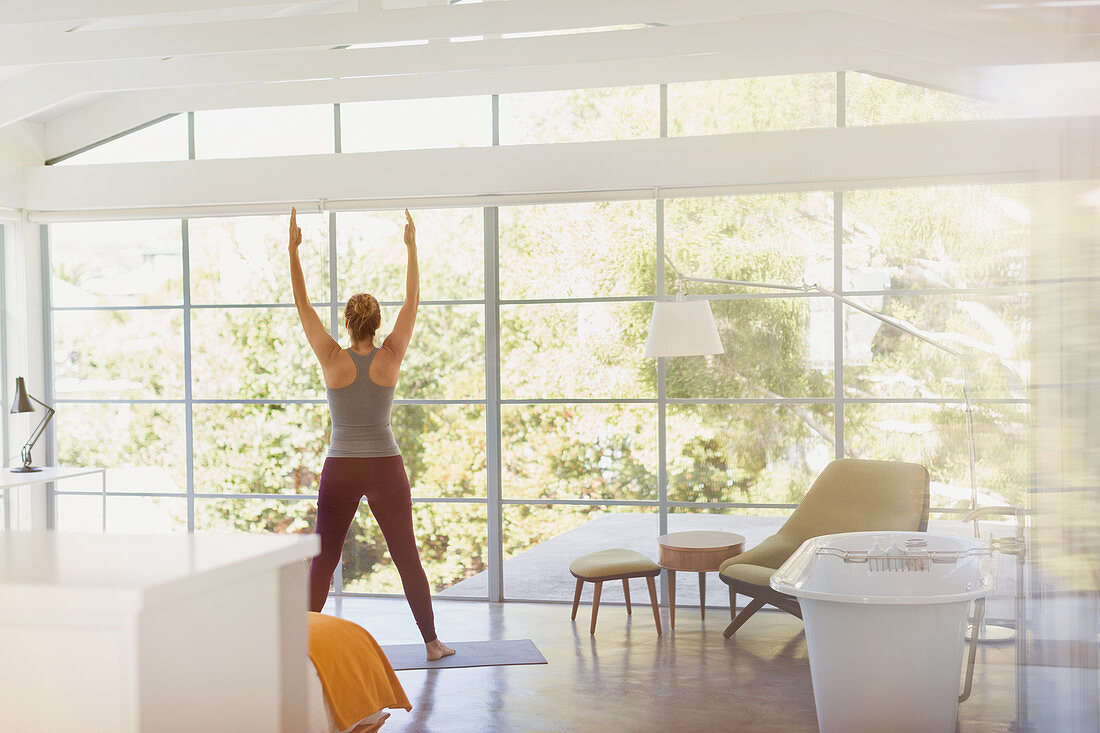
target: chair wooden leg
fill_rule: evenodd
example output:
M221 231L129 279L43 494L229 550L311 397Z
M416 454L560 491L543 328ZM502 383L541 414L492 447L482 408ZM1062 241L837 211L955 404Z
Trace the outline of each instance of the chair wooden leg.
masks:
M737 595L733 587L731 585L729 588L730 606L730 616L732 621L736 615L736 599Z
M580 599L582 594L582 590L584 581L578 578L576 582L575 594L572 609L571 619L575 620L577 613Z
M727 627L723 633L723 636L728 639L755 613L766 604L766 601L754 598L745 608Z
M651 605L654 617L658 635L662 635L662 630L658 603L656 591L655 578L651 576L646 578L650 597Z
M630 593L628 579L624 578L622 580L624 595L625 597L627 614L632 616L632 611Z

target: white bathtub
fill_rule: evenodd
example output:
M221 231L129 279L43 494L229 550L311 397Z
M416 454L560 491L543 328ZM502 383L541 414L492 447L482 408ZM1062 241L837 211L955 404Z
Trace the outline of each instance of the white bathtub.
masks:
M915 532L857 532L822 536L806 541L772 577L773 589L797 597L803 613L818 720L822 733L950 732L955 730L961 665L969 604L992 591L992 574L984 561L984 545L968 538ZM905 549L906 541L916 541L917 546Z

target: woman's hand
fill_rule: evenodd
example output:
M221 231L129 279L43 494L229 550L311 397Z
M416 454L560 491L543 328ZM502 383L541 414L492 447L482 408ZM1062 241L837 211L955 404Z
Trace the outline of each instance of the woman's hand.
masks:
M301 228L297 226L296 219L296 208L292 207L289 229L289 246L291 250L296 249L300 244L302 240Z
M407 207L405 213L407 221L404 230L404 243L409 247L413 247L416 245L415 236L415 225Z

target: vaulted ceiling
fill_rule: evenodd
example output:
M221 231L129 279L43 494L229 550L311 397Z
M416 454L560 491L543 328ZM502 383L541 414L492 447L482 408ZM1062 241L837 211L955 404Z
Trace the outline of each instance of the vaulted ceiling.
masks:
M479 94L846 70L860 70L934 87L989 97L1020 94L1019 79L1046 88L1048 79L1033 69L1076 69L1076 84L1093 79L1100 56L1100 0L981 2L974 0L594 0L301 0L294 2L254 0L7 0L0 9L0 128L25 119L44 125L47 156L57 155L170 113L206 109ZM1015 74L1011 85L990 86L998 70L1032 70L1031 76Z

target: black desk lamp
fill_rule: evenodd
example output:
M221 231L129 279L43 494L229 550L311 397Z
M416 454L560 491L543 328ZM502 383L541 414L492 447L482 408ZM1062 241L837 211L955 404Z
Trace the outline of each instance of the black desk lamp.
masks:
M46 409L46 414L37 426L21 450L21 456L23 460L23 466L11 470L15 472L32 472L41 471L39 467L32 466L31 450L38 439L44 431L55 410L44 403L32 397L28 394L22 377L16 377L16 395L10 410L11 414L34 412L35 408L30 401L37 403Z

